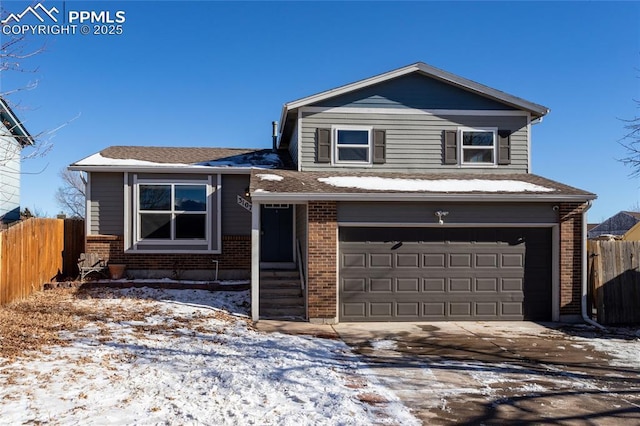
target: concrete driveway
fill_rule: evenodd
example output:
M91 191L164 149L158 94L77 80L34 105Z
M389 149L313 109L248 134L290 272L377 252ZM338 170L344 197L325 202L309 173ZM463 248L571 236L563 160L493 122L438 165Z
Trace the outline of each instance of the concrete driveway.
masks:
M393 391L424 424L592 424L603 425L640 424L640 340L634 335L613 335L580 325L573 326L543 325L525 322L512 323L437 322L433 323L352 323L333 326L340 337L357 352L370 367L368 373Z

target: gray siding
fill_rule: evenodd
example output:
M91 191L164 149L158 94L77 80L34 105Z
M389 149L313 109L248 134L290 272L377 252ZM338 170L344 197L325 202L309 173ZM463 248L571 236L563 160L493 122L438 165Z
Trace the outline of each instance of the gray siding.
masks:
M222 235L251 235L251 213L239 205L236 200L238 195L246 199L245 190L250 184L250 175L223 175L222 180Z
M291 157L293 161L296 166L298 165L298 136L299 138L298 127L296 123L291 138L289 141L289 145L288 150Z
M93 236L97 234L104 235L124 235L124 177L123 173L99 173L95 172L90 174L90 232Z
M303 269L305 280L308 275L307 272L307 257L308 235L308 230L307 205L299 204L295 206L296 239L300 242L300 245Z
M479 224L483 223L516 224L556 223L558 219L552 203L489 203L485 204L475 203L432 203L410 202L339 202L337 214L339 223L367 223L396 224L409 223L438 225L438 218L433 214L437 211L449 211L448 215L443 218L445 225L460 224Z
M410 74L401 77L317 103L313 106L338 107L397 108L438 109L497 110L513 110L513 107L470 92L432 78L416 74Z
M0 221L9 222L14 221L19 219L20 203L20 146L16 140L12 137L0 136ZM7 129L0 124L0 129Z
M461 170L459 165L443 165L442 139L444 130L455 130L459 127L494 127L511 130L511 164L493 167L465 167L463 170L474 173L528 173L527 116L441 116L426 114L414 114L332 113L328 112L314 113L303 113L302 127L300 133L303 171L331 171L335 170L368 171L409 172L413 173L428 172L453 172ZM356 125L369 126L386 131L386 163L367 167L347 167L315 163L315 133L317 128L329 128L333 125Z

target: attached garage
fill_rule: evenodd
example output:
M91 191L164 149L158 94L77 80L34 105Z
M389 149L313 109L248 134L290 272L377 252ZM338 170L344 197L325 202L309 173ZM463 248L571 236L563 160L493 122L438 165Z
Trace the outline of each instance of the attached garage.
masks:
M428 227L420 228L368 227L341 227L339 231L339 321L428 321L451 320L528 320L548 321L552 319L552 233L550 227L528 228L507 227L503 228Z

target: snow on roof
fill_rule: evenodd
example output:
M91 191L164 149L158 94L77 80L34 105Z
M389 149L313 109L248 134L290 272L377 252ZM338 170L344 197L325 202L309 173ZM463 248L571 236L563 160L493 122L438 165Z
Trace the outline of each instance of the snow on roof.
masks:
M262 181L282 181L284 178L281 176L274 174L256 174L257 177Z
M94 154L75 163L78 166L157 166L186 167L190 164L178 163L160 163L142 160L130 159L125 159L111 158L103 156L99 153Z
M283 162L279 154L264 150L262 151L252 152L229 156L211 161L191 163L175 163L151 161L138 159L126 158L115 158L104 156L99 152L81 160L74 164L74 166L142 166L165 167L182 167L186 168L203 167L221 167L250 168L271 169L283 166Z
M514 180L498 180L476 179L463 180L459 179L412 179L354 176L338 177L318 178L318 181L332 186L344 188L354 188L367 190L394 191L457 192L511 192L515 193L522 192L552 192L556 190L531 183Z

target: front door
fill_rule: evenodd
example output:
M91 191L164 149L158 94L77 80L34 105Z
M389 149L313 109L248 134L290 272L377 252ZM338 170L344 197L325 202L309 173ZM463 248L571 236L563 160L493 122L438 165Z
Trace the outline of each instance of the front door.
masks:
M293 262L293 205L279 204L271 205L267 204L261 206L261 237L260 241L261 245L261 262Z

